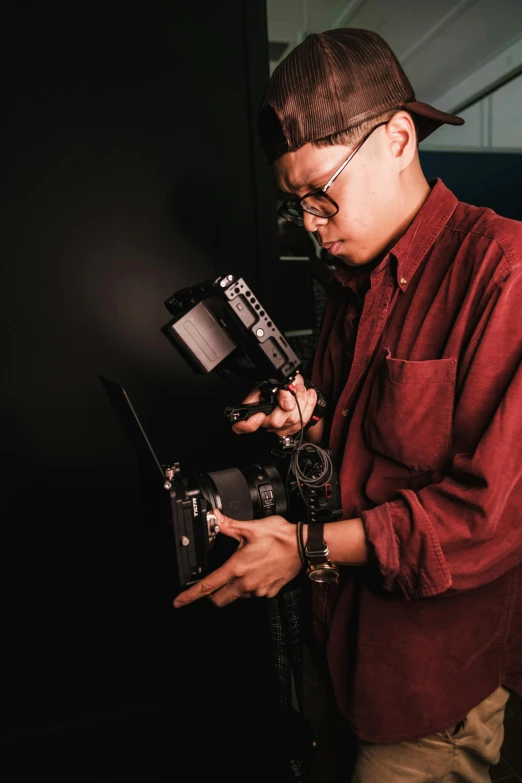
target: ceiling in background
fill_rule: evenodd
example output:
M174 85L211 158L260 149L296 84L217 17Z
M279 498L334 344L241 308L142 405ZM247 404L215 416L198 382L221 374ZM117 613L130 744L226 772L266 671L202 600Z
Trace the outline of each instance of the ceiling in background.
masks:
M522 37L522 0L267 0L268 30L270 49L270 67L271 71L284 56L308 34L340 27L358 27L372 30L380 34L389 44L397 56L412 83L418 100L434 103Z

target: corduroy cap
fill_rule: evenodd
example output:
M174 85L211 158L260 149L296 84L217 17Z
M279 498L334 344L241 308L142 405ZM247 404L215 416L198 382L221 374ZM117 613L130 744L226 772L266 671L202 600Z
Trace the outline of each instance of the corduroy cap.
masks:
M285 152L294 151L305 144L351 128L393 109L404 109L415 115L419 142L443 124L462 125L465 121L460 117L446 113L416 99L413 88L397 58L383 38L373 31L355 28L339 28L307 36L275 69L269 81L262 101L258 119L258 129L268 162L272 163Z

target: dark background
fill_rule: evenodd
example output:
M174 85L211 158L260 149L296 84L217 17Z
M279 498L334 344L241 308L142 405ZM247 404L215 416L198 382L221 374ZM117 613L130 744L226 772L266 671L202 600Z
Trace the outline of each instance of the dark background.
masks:
M161 520L151 519L143 502L135 455L100 383L99 373L124 385L163 462L179 460L183 469L216 470L255 458L265 443L239 440L224 424L223 407L242 400L243 386L216 377L195 375L159 330L170 318L163 301L179 289L228 273L241 273L270 313L277 274L277 234L272 177L255 136L255 114L269 72L265 4L259 0L232 0L225 2L1 2L0 49L2 72L0 151L0 250L3 272L2 496L1 741L3 781L30 780L34 769L60 780L170 780L177 765L188 761L192 780L203 780L210 769L244 779L245 763L268 764L264 730L273 731L272 668L264 617L254 601L240 601L221 611L204 601L177 612L172 608L175 584L172 542Z
M251 461L267 448L262 436L239 440L223 425L222 408L243 398L242 384L193 374L159 330L170 318L162 302L178 289L230 272L243 275L276 321L281 312L274 188L255 134L255 111L268 75L266 12L263 0L229 0L225 3L131 2L21 2L0 3L0 53L2 72L0 147L0 254L3 272L2 300L4 381L1 393L3 460L1 543L3 583L1 617L1 774L4 781L25 781L46 773L56 781L164 781L184 767L194 782L224 773L228 780L276 780L282 761L271 743L277 733L272 660L264 612L255 601L239 601L220 611L204 600L175 613L173 550L162 520L151 518L143 499L135 455L98 379L100 373L125 386L163 462L178 460L186 470L214 470ZM421 154L428 177L440 176L462 198L520 219L520 156Z
M499 214L512 219L522 220L522 199L520 185L522 174L522 154L517 153L424 151L420 146L420 157L424 173L429 181L439 176L460 200L478 206L486 206L492 208Z

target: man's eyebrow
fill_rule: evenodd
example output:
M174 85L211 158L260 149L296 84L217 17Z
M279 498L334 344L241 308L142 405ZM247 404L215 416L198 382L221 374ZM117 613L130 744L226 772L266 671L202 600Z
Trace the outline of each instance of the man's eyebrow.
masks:
M321 178L317 177L317 169L306 171L304 174L303 184L297 184L293 187L293 191L287 191L279 186L280 192L288 196L296 195L297 191L305 188L309 191L317 190L324 186L324 184L328 179L328 173ZM322 182L323 184L316 184Z

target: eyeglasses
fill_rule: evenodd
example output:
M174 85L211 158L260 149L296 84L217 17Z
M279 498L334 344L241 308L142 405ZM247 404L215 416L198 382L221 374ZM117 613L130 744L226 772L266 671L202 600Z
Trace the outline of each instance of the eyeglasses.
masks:
M295 198L285 200L277 211L278 215L286 219L299 225L304 225L303 212L307 212L318 217L331 218L339 212L339 207L336 203L326 192L371 135L378 127L387 124L388 121L383 121L374 126L363 138L361 141L323 187L305 194L301 199Z

